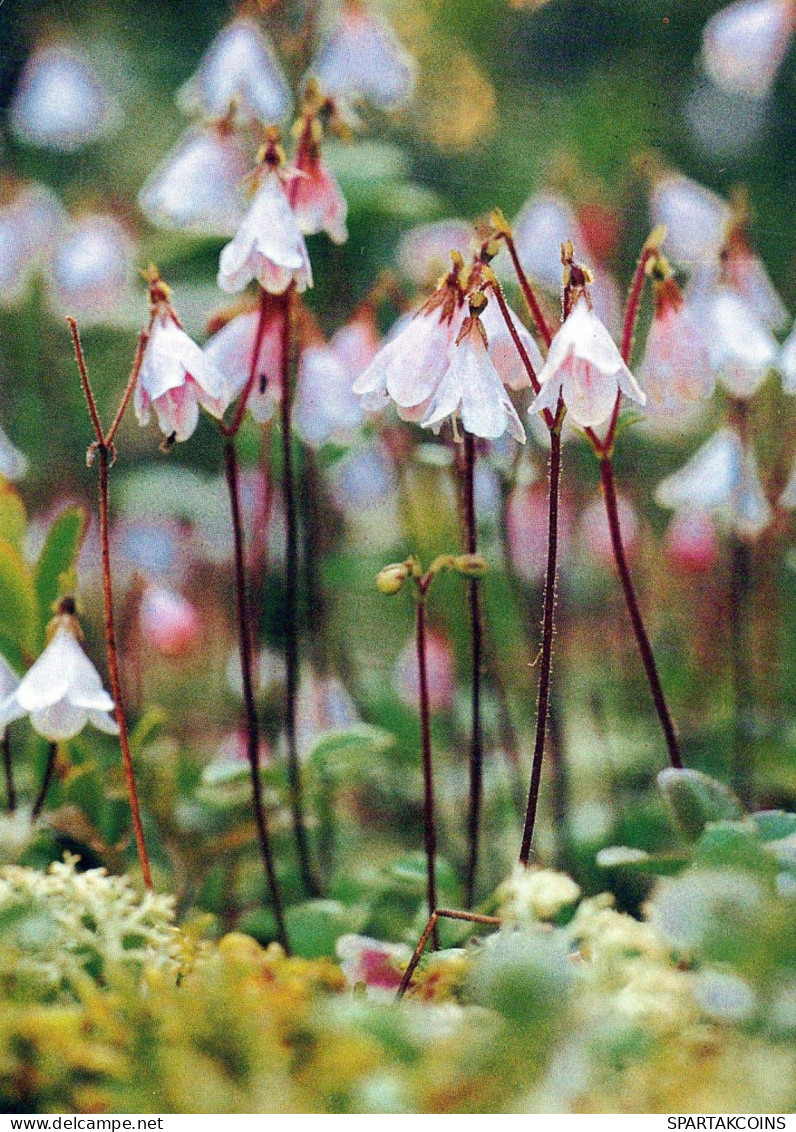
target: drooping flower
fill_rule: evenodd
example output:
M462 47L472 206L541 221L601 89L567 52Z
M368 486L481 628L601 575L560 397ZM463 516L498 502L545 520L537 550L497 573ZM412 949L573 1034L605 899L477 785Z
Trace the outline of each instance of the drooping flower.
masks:
M670 522L665 535L664 547L667 558L674 566L685 572L695 574L709 572L717 563L720 552L718 536L715 521L707 510L689 510L677 511Z
M576 302L574 307L553 339L545 364L538 376L542 388L529 409L530 414L547 408L554 412L560 395L572 419L583 427L592 427L602 424L610 418L620 391L643 407L647 399L628 368L605 327L590 308L587 297L583 295Z
M239 293L255 278L267 292L282 295L292 283L300 293L312 285L312 273L306 245L279 171L275 144L266 148L265 159L256 173L258 184L248 210L234 238L222 249L218 275L218 286L227 293Z
M11 127L16 136L25 143L66 153L72 152L113 132L121 122L120 108L104 88L88 60L64 43L52 43L35 50L27 61L10 108Z
M79 629L73 617L62 613L56 620L51 640L38 659L22 678L17 687L0 705L0 728L28 714L35 730L52 742L65 741L79 733L88 722L107 734L118 734L118 725L109 713L114 709L114 702L102 686L101 678L80 644Z
M387 25L366 11L361 0L346 0L337 22L321 45L307 73L316 79L322 92L345 105L365 101L382 110L395 109L409 100L415 79L413 61Z
M788 311L776 290L760 257L752 250L741 231L732 231L723 261L723 267L727 280L733 289L742 296L756 316L768 330L775 331L782 329L787 323L789 318Z
M772 513L761 483L756 459L753 451L733 428L727 426L720 429L706 442L683 468L663 480L656 491L656 500L661 506L679 511L700 510L713 513L743 538L755 539L771 521Z
M679 174L666 174L655 183L650 200L650 209L653 226L663 226L667 230L662 250L675 262L690 269L706 263L716 262L726 239L727 228L731 218L731 208L721 197L686 176Z
M446 271L450 262L450 253L453 249L466 258L472 251L474 234L472 225L464 221L450 219L417 226L402 236L397 247L396 260L400 273L407 279L420 287L431 285Z
M184 331L169 300L170 291L156 273L150 275L150 299L152 311L148 340L144 354L134 395L136 415L141 426L148 424L154 407L160 429L169 442L187 440L197 428L200 404L219 419L230 401L224 378L207 359L200 348Z
M430 401L421 425L437 430L445 420L451 420L455 431L459 418L467 432L482 438L497 439L507 430L520 443L525 443L525 431L487 348L487 336L478 315L471 315L464 323L454 345L450 350L450 360Z
M49 277L51 300L56 311L76 317L85 325L111 320L118 318L120 306L130 293L135 251L133 242L122 224L112 215L88 214L71 222L56 246L49 264Z
M147 180L138 195L139 206L149 221L160 228L189 230L200 234L230 236L237 230L245 211L239 192L240 185L250 168L250 161L239 138L226 121L187 131Z
M352 376L331 345L308 345L301 353L297 378L294 407L294 426L301 439L312 448L318 448L332 440L342 443L349 442L362 422L363 415L361 403L352 389Z
M215 38L200 62L197 72L178 90L177 101L180 108L189 114L200 113L210 117L222 117L233 107L245 117L268 123L283 122L293 108L290 90L270 40L254 20L243 17L232 20Z
M370 996L393 999L402 979L403 972L411 957L411 950L406 944L390 944L370 937L348 934L337 938L336 949L341 968L348 984L352 988L362 984L369 990Z
M431 711L450 711L453 706L456 687L456 671L455 660L450 640L438 631L428 631L425 644L429 707ZM419 671L416 642L412 638L402 649L396 661L393 672L393 681L399 696L403 703L417 711L420 704Z
M645 353L639 368L639 377L647 396L647 414L654 423L670 423L675 426L693 410L694 405L710 396L713 391L715 380L703 329L685 301L674 279L670 278L655 284L655 313L647 338Z
M730 93L762 98L769 92L790 44L796 24L796 10L790 0L738 0L712 15L704 28L702 56L706 70L716 84Z
M139 625L144 641L167 658L178 658L192 651L198 642L201 628L201 623L198 611L184 596L162 585L149 585L143 593L139 610Z
M504 385L515 391L530 388L530 379L516 346L512 335L496 302L489 302L480 313L481 322L486 333L489 356ZM543 359L534 338L513 310L508 306L509 315L516 333L527 353L537 375L543 367Z
M3 656L0 654L0 706L10 697L14 695L19 686L19 679ZM6 728L7 722L2 720L2 714L0 711L0 739L4 736Z
M23 294L32 274L40 267L45 257L49 253L66 221L65 213L56 196L44 186L34 182L11 186L0 207L0 303L9 304L16 302Z
M224 323L206 342L203 351L205 358L212 368L224 377L230 403L242 394L248 383L260 320L260 311L255 308L236 315ZM283 334L282 319L275 307L266 317L255 372L255 380L247 399L247 409L259 424L271 419L275 406L281 401Z
M513 224L514 239L520 261L528 275L549 290L558 293L561 283L561 245L571 240L576 247L582 247L586 244L574 210L563 197L550 191L543 191L528 198Z
M328 169L322 158L319 144L310 135L304 144L299 146L296 158L296 174L291 186L291 203L301 232L305 235L313 235L324 230L334 244L342 244L349 238L346 224L347 204L335 177Z
M738 398L748 398L754 395L778 361L779 347L775 339L743 298L728 287L719 286L696 304L696 313L703 321L713 373L730 394Z

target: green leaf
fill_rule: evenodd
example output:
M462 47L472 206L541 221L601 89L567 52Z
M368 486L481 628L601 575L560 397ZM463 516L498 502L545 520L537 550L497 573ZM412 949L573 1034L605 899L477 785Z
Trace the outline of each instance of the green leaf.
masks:
M24 652L31 654L35 651L37 634L38 608L36 593L29 569L18 550L8 540L0 539L0 635L6 637Z
M361 927L362 913L356 908L347 908L336 900L316 899L289 907L285 914L288 933L292 947L297 954L305 958L334 957L337 938L344 934L357 931Z
M611 846L597 852L596 861L598 867L606 869L622 869L637 873L664 876L676 874L688 863L689 853L671 853L651 854L643 850L625 846Z
M678 828L687 840L694 841L699 838L708 823L723 821L738 821L744 818L745 813L739 800L728 788L721 783L696 770L668 768L658 774L658 784Z
M24 504L17 490L10 483L1 483L0 488L0 529L5 539L18 548L20 547L27 525L27 517Z
M359 773L368 771L374 760L382 756L396 742L389 732L377 727L361 724L343 730L327 731L320 735L309 752L307 763L319 776L336 779L344 775L347 780Z
M54 520L49 529L35 568L35 584L39 605L42 630L53 615L53 606L60 595L60 579L74 569L85 533L87 515L85 509L76 506L64 509Z
M796 814L778 810L757 811L751 815L760 837L764 841L779 841L796 834Z
M693 863L696 868L725 869L742 869L771 878L776 874L777 866L775 857L766 851L751 823L721 822L713 825L702 834L694 854Z

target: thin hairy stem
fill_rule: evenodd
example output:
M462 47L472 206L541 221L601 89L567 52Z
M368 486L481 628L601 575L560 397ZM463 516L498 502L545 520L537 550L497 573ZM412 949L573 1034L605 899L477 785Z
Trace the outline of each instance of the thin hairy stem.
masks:
M89 415L95 435L96 443L101 446L104 442L104 434L96 403L90 383L77 324L74 318L68 316L66 320L69 327L72 338L77 366L83 391L87 404Z
M560 397L555 424L550 434L549 495L548 526L548 546L543 605L543 635L538 688L536 728L531 778L519 859L520 863L528 866L536 816L543 763L549 708L553 650L557 573L558 537L558 513L561 467L561 426L564 414Z
M2 755L8 812L13 814L16 809L16 794L13 771L13 761L9 735L6 731L2 739Z
M253 648L246 580L243 525L241 513L238 468L234 437L228 437L224 444L224 459L234 538L235 591L240 663L242 676L243 697L247 728L247 756L249 760L254 814L259 846L268 884L270 898L280 942L288 951L289 947L280 891L264 807L260 766L260 731L253 686Z
M430 719L430 709L428 685L426 643L426 609L425 592L421 589L418 595L416 610L416 643L419 679L419 696L422 762L424 789L424 828L427 869L427 899L430 914L436 907L436 829ZM437 950L440 944L435 924L431 930L433 948Z
M259 360L268 319L269 307L269 294L260 286L259 293L259 313L247 382L237 402L235 412L231 422L227 425L222 420L220 427L222 434L228 438L234 438L240 430L251 393L258 377Z
M520 262L513 237L508 233L504 233L504 239L527 305L541 336L548 348L553 340L553 332L548 323L528 278Z
M31 813L31 821L36 821L39 817L43 809L52 779L57 755L58 745L55 741L49 744L47 758L43 777L39 791L34 801Z
M310 896L318 896L320 891L312 870L304 810L302 783L297 744L297 705L299 672L298 629L299 568L298 561L298 522L292 448L292 391L291 382L292 352L293 284L282 298L282 319L281 380L282 494L286 526L285 588L286 592L285 630L286 700L285 728L292 820L300 873L305 889Z
M679 742L659 677L653 653L640 611L626 556L622 538L612 461L609 455L603 455L600 460L601 477L613 551L631 622L666 742L670 764L676 768L682 768L683 764Z
M427 923L404 974L400 985L396 993L396 1001L400 1001L409 987L415 971L429 940L437 930L437 926L439 918L445 918L457 921L464 921L487 926L501 926L501 918L467 911L444 909L433 909Z
M136 386L149 336L146 331L142 331L139 336L136 354L126 388L114 419L104 439L104 444L110 448L113 444L114 440Z
M468 909L474 903L477 878L483 792L483 744L481 710L481 680L483 661L483 633L478 579L470 578L468 586L471 638L471 736L469 769L468 856L465 891L465 904ZM475 504L475 472L477 455L475 437L469 432L464 433L463 504L466 552L470 554L477 554L477 520Z

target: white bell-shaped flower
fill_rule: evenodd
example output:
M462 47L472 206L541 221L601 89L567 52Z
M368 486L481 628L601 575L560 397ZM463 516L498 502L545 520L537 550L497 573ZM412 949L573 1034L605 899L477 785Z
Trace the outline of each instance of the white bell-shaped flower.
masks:
M586 296L581 296L553 339L545 364L538 376L542 388L530 407L530 414L546 409L555 412L560 394L571 418L582 427L595 427L610 419L620 391L643 407L646 401L645 395L626 365L606 328L590 308Z
M520 262L528 275L549 290L558 293L561 286L561 246L571 240L575 247L583 248L586 243L573 208L564 198L550 191L543 191L533 196L526 201L513 224L514 240Z
M650 201L650 210L653 226L664 226L666 231L663 249L672 260L692 270L704 263L714 264L725 242L731 215L730 206L716 194L684 175L668 174L658 180L653 189Z
M450 219L417 226L403 235L399 241L396 253L396 261L401 275L419 287L436 284L437 279L449 268L451 251L457 251L466 259L473 250L474 231L472 225L465 221Z
M779 347L775 339L740 295L726 287L719 287L696 308L696 313L703 321L713 371L720 382L733 397L746 398L752 397L778 362Z
M246 213L240 195L240 185L250 168L251 162L238 136L226 126L212 126L188 130L145 183L138 195L138 203L146 218L157 227L168 229L184 229L207 235L232 236Z
M102 732L117 734L119 729L115 719L109 713L114 710L114 702L102 686L101 678L79 643L70 619L63 618L47 646L38 659L22 678L17 687L0 705L0 728L28 714L35 730L53 743L74 738L89 721Z
M334 244L342 244L349 238L346 224L347 204L335 176L329 170L314 146L309 146L299 152L296 163L297 175L291 186L291 203L301 232L309 236L325 231Z
M480 316L487 338L489 355L504 385L513 390L518 391L530 387L530 379L512 335L496 301L487 303ZM515 330L527 353L537 375L541 372L544 362L535 340L515 312L509 307L509 314Z
M289 116L292 106L290 91L272 44L257 23L244 17L235 19L223 28L211 44L200 63L197 72L180 89L176 98L180 109L189 114L202 114L208 117L223 117L233 105L245 117L268 123L282 122Z
M277 171L269 170L264 172L248 210L233 240L222 249L218 277L218 286L227 293L239 293L255 278L266 291L275 294L283 294L292 282L300 293L312 285L312 272L305 242L281 179Z
M743 443L740 436L733 428L723 427L708 440L684 467L661 482L656 492L656 500L660 506L680 511L700 510L714 513L743 538L755 539L771 521L772 513L761 484L757 462L753 450Z
M495 439L503 435L506 430L520 443L525 443L525 431L487 349L486 332L477 317L469 317L450 352L450 362L442 377L421 423L425 427L437 430L445 420L451 420L455 433L456 421L460 419L467 432L482 438Z
M205 356L200 348L179 325L173 312L167 304L161 304L154 313L135 392L135 411L140 424L147 425L154 407L160 429L167 438L180 442L188 439L198 426L200 404L219 419L230 401L225 380Z
M340 101L344 105L364 101L382 110L394 109L406 103L412 94L414 79L413 61L387 25L367 12L360 2L350 0L344 6L338 20L321 45L308 71L308 75L315 78L324 94Z
M11 129L22 142L63 152L72 152L111 133L120 124L121 114L118 106L103 87L89 62L64 43L55 43L34 50L26 64L10 108Z
M679 420L689 416L694 406L711 395L715 384L710 355L701 325L681 296L673 280L668 280L661 285L656 298L656 310L647 338L645 353L638 371L640 380L647 396L647 414L653 424L669 422L676 426Z
M702 57L708 74L718 86L730 93L762 98L769 92L790 44L796 22L796 10L790 0L738 0L715 13L708 21L704 29Z
M312 448L318 448L329 442L350 443L363 420L363 407L353 391L350 372L330 345L313 345L302 350L297 378L293 419L296 431L303 441Z
M9 439L2 428L0 428L0 476L7 480L16 481L24 477L28 469L28 461L24 454L17 449Z
M37 183L28 183L18 188L6 203L0 204L0 303L12 304L22 296L32 275L50 251L66 221L66 215L57 198L49 189Z
M782 346L779 361L779 368L782 375L784 391L789 394L796 394L796 327L795 325L790 334Z
M130 293L135 253L134 245L123 225L112 216L93 214L81 217L70 224L55 249L49 265L50 296L54 309L60 313L72 315L84 324L98 323L112 319Z
M770 277L760 257L746 246L731 247L724 263L727 278L733 289L741 295L764 326L771 331L782 330L789 320L789 314Z
M227 396L230 402L242 394L250 378L253 357L260 321L260 311L255 309L234 316L206 342L203 351L206 361L215 372L222 375L226 384ZM275 406L281 401L283 333L282 320L275 314L268 316L261 337L259 353L255 369L255 380L247 401L247 409L258 423L264 423L272 418Z

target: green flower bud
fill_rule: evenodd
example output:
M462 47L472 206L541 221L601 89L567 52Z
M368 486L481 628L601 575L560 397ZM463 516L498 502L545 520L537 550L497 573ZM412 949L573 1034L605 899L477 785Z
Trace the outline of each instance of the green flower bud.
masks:
M395 594L400 591L405 581L409 574L409 569L406 563L394 563L383 568L378 574L376 578L376 584L378 589L382 594L391 595Z
M487 573L488 567L486 561L482 555L478 554L462 554L454 558L453 563L453 568L460 574L467 577L476 578L481 578Z

